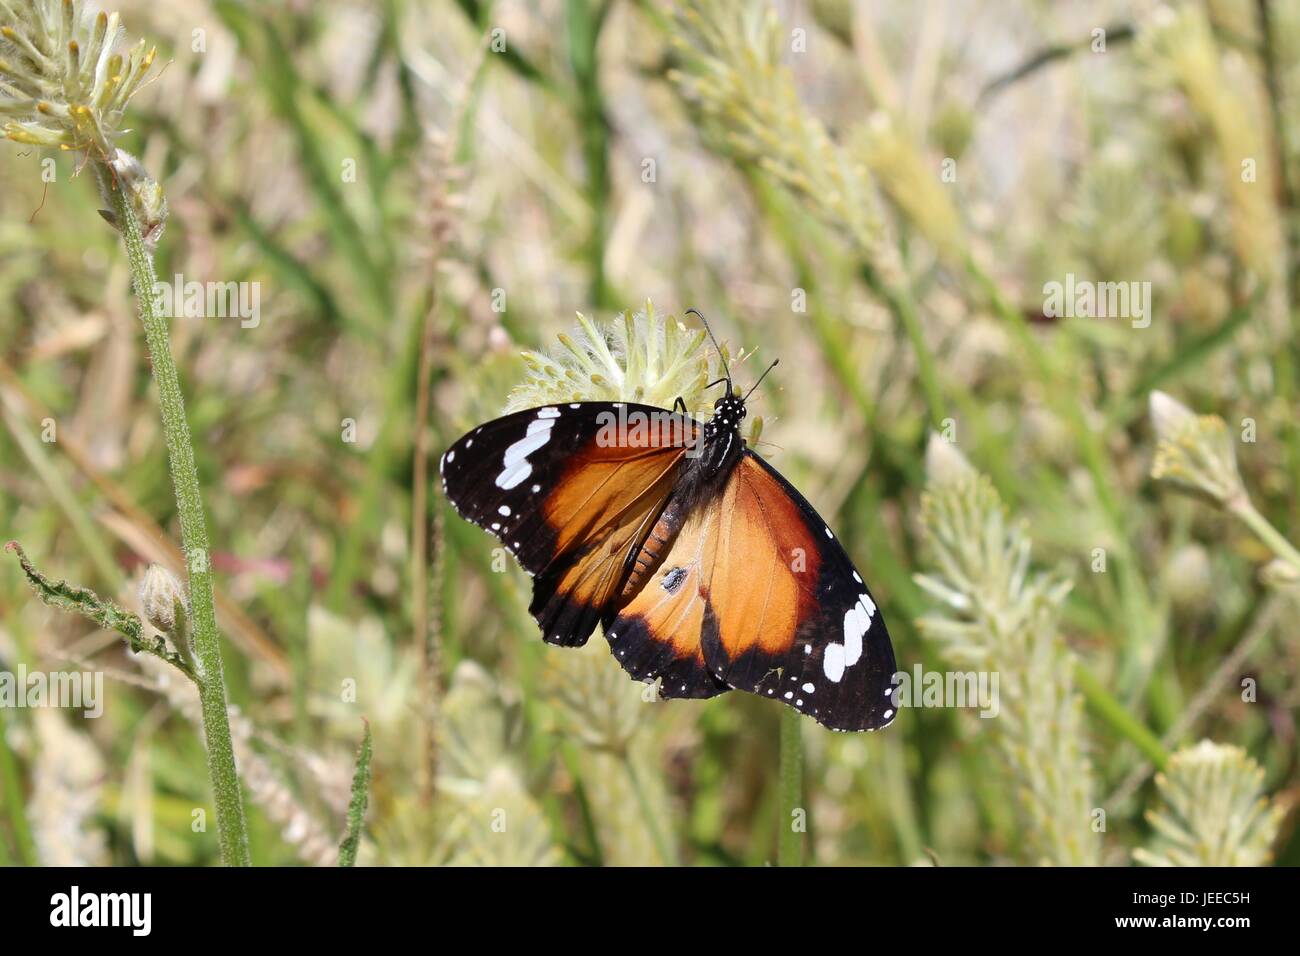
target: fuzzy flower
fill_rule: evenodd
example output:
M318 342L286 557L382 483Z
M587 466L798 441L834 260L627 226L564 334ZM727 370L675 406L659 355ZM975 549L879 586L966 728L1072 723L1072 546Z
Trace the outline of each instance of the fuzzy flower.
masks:
M861 156L884 190L920 233L944 256L959 263L964 250L963 225L950 193L933 170L931 161L903 125L884 111L874 114L853 138L854 153Z
M511 392L506 412L560 402L603 400L637 402L669 409L680 396L690 412L707 412L712 401L704 386L717 377L711 351L704 348L705 332L691 331L671 317L658 316L648 300L644 310L631 317L626 312L613 322L596 324L579 313L577 329L571 334L559 336L559 346L546 353L525 350L526 380Z
M1277 273L1279 263L1278 250L1282 248L1281 231L1274 204L1269 139L1260 106L1246 83L1226 69L1218 50L1209 15L1199 4L1185 4L1176 9L1160 4L1139 21L1136 48L1139 60L1145 64L1154 85L1177 88L1208 128L1218 151L1220 174L1229 209L1233 242L1239 258L1257 274L1267 278ZM1246 158L1255 160L1255 177L1244 177L1242 163Z
M646 719L646 704L641 697L644 685L629 682L620 668L609 666L608 654L591 642L584 650L555 656L545 672L544 683L564 730L594 749L615 754L625 753L629 743Z
M142 40L124 52L116 52L124 37L117 12L91 15L80 0L0 0L0 135L17 142L81 152L96 160L95 173L106 205L112 206L109 190L123 188L146 243L152 246L160 238L167 215L167 204L160 185L148 175L139 160L114 145L129 101L146 79L157 53ZM100 214L116 228L121 228L113 212L104 209Z
M950 442L946 441L937 434L932 432L928 440L925 455L925 472L930 483L937 485L947 485L967 480L975 475L975 471L963 454Z
M0 116L7 117L1 129L7 138L23 143L80 151L92 150L98 158L109 162L117 155L112 141L122 122L126 106L147 75L157 53L142 40L123 54L115 51L124 36L117 13L90 15L80 0L3 0L0 4Z
M1167 769L1155 778L1163 805L1146 816L1156 833L1151 846L1133 851L1135 861L1152 866L1260 866L1270 862L1271 848L1284 813L1281 805L1267 800L1261 793L1263 769L1240 748L1204 741L1176 752L1170 759Z
M143 615L156 629L170 634L176 626L177 619L185 614L186 601L184 588L175 576L160 565L151 564L140 581L139 596Z
M1056 619L1071 582L1029 571L1030 542L1021 525L1009 524L994 486L952 446L933 436L926 455L928 481L922 500L922 532L930 559L931 572L915 576L916 583L940 604L917 623L923 634L937 642L956 667L978 666L999 675L999 714L993 722L1011 786L1023 811L1029 848L1035 860L1063 865L1094 865L1100 860L1100 838L1092 829L1093 774L1086 752L1082 706L1074 686L1074 659L1059 636Z
M1197 416L1192 411L1163 392L1155 391L1150 396L1150 413L1157 444L1150 476L1157 480L1166 480L1186 490L1203 494L1219 504L1228 504L1245 494L1237 466L1233 442L1225 422L1217 416Z
M675 7L670 40L688 68L671 71L670 78L700 108L710 133L739 161L762 170L806 203L817 216L852 239L867 260L891 279L900 269L882 214L875 184L863 160L841 148L801 101L790 69L781 59L786 35L771 5L737 0L694 0Z

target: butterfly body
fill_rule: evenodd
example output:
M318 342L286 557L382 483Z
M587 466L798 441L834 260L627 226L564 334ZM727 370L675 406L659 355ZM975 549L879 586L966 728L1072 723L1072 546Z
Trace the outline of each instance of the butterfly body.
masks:
M441 460L444 491L461 514L497 536L535 580L531 611L549 644L582 646L600 624L614 656L635 680L659 681L661 697L708 698L735 688L780 700L836 730L872 730L892 721L894 657L884 622L865 585L828 526L794 488L747 447L741 433L746 403L728 389L707 422L632 403L576 402L521 411L486 423L455 442Z

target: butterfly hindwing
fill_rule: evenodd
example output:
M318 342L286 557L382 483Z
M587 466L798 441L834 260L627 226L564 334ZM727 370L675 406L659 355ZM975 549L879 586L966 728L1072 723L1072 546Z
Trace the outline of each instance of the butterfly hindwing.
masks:
M670 502L647 538L638 561L645 559L644 572L628 582L629 588L621 604L608 610L602 624L611 651L632 678L643 681L659 680L661 698L707 698L731 689L711 673L705 661L701 640L707 607L707 577L711 568L720 511L714 508L699 508L688 517L677 512L675 503Z
M748 450L734 471L718 503L720 514L716 549L708 589L709 602L701 643L709 670L730 686L780 700L836 730L870 730L888 724L895 715L892 695L895 660L883 618L863 580L830 529L803 496L763 460Z
M624 575L627 556L647 534L678 474L686 445L693 441L699 425L689 418L674 415L664 427L639 429L625 424L649 419L665 423L665 410L627 403L588 402L560 404L518 412L486 423L461 438L442 456L443 491L462 516L497 536L535 580L531 610L549 643L583 645L599 620L601 612Z

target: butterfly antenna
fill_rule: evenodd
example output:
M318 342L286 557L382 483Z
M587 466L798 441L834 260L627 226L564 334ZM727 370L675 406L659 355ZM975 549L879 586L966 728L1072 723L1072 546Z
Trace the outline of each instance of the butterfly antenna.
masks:
M686 310L685 314L693 314L699 319L708 333L717 351L725 373L725 379L719 381L726 380L729 396L733 390L732 381L727 363L717 340L704 316L697 309L691 308Z
M758 386L772 369L776 367L779 363L779 358L773 361L745 395L743 400L747 401L750 395Z

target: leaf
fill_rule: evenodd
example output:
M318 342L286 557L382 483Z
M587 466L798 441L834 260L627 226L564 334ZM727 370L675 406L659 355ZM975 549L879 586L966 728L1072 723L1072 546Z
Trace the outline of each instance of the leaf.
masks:
M338 866L343 867L354 867L368 802L371 775L370 766L373 750L371 729L368 722L363 719L365 730L358 752L347 818L348 822L346 835L340 845Z
M178 654L170 651L162 637L146 636L141 618L112 602L102 599L92 590L72 585L63 580L55 582L36 570L17 541L9 541L5 546L5 551L16 553L30 585L43 603L59 609L79 614L104 629L117 632L126 638L132 651L151 653L175 667L192 680L196 680L196 673L192 666Z
M16 541L8 541L4 550L16 553L31 586L41 600L47 605L80 614L104 629L116 631L126 637L134 650L146 649L141 642L143 628L141 619L110 601L105 601L90 589L73 586L62 580L55 582L42 574L32 565L22 548Z

